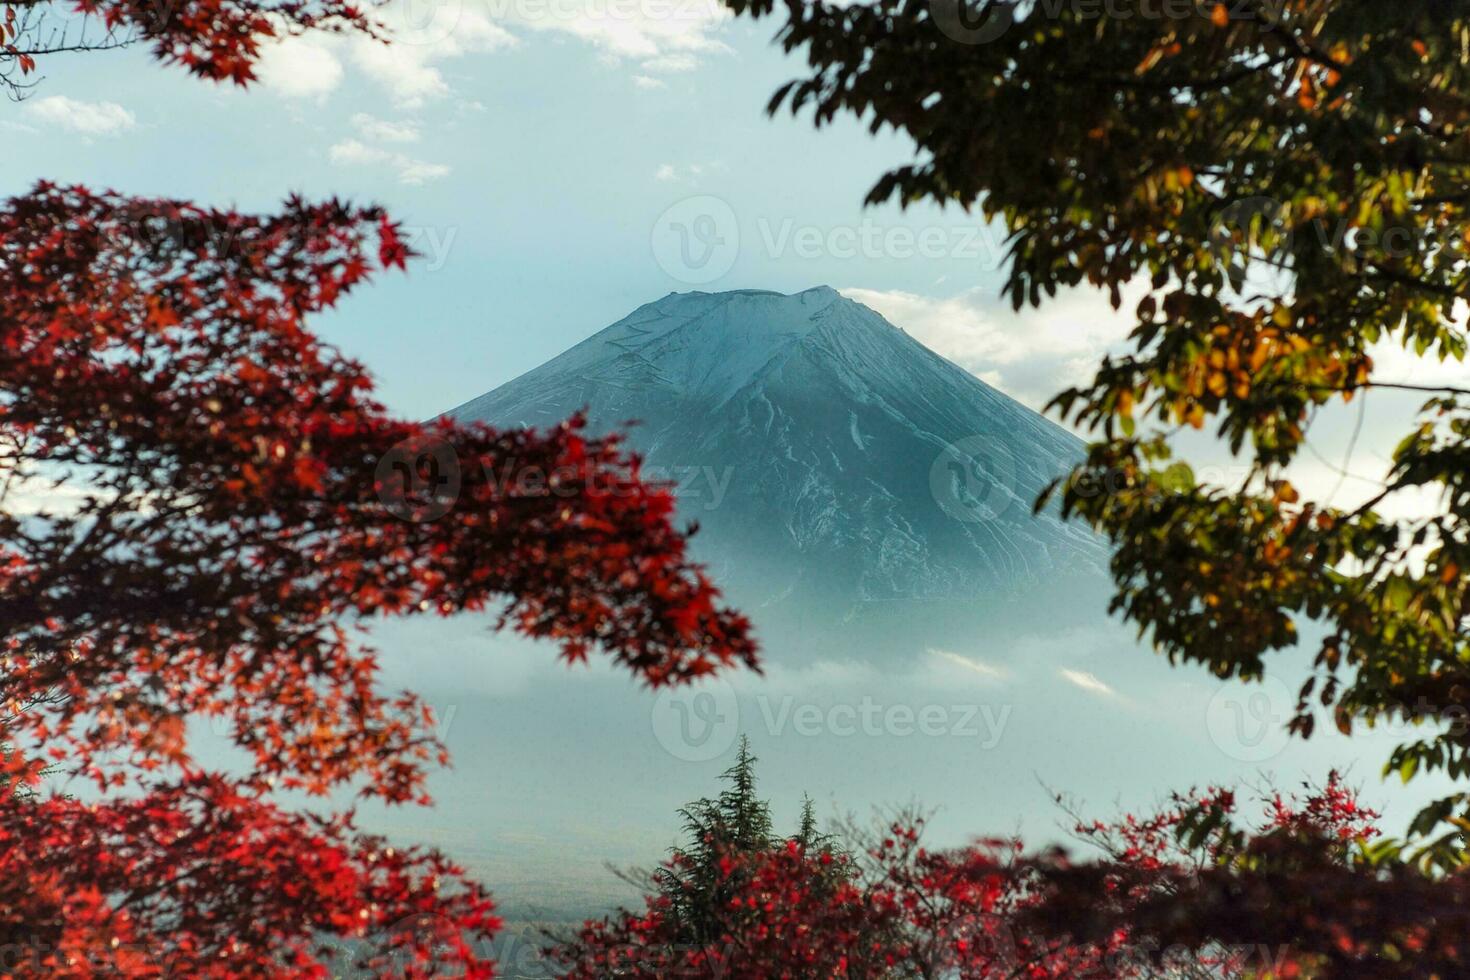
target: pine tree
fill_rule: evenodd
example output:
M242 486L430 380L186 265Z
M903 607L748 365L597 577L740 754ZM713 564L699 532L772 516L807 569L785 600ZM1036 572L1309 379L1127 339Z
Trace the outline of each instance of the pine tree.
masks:
M798 831L793 840L807 852L811 852L819 847L830 835L823 835L818 831L813 802L809 795L804 794L801 814Z
M758 758L752 753L748 738L742 736L734 763L721 775L726 787L717 797L697 800L682 809L685 842L672 850L670 861L654 875L656 891L668 901L668 914L681 943L702 944L715 940L717 923L727 922L726 905L744 889L746 872L751 863L742 859L795 844L810 856L825 853L836 857L840 852L835 836L820 832L811 798L805 795L797 833L789 838L775 835L768 802L758 796L755 768ZM840 880L846 864L832 860L833 882Z
M742 736L735 763L722 775L729 787L720 794L716 806L719 827L725 836L724 841L729 847L741 852L751 852L769 848L772 843L772 825L768 804L756 795L755 763L759 760L751 753L748 737Z
M768 849L773 845L769 806L756 795L755 761L747 737L742 736L734 764L721 775L728 787L716 797L697 800L682 809L685 843L673 849L670 861L655 874L655 888L668 899L670 912L682 941L698 943L707 942L714 918L713 911L737 892L741 884L728 873L730 862L741 856Z

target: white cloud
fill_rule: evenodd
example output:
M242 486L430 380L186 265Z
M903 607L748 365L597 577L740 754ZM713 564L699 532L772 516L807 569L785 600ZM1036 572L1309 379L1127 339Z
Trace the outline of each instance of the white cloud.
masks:
M532 30L565 33L581 39L615 60L641 60L645 74L693 70L702 55L730 53L730 48L712 36L734 15L717 0L646 0L637 4L612 4L602 0L520 0L505 13L519 25Z
M402 108L418 108L428 100L440 98L448 94L450 89L435 61L430 48L399 44L387 45L362 42L355 38L351 51L354 64L366 75L386 90L391 101Z
M1442 361L1435 352L1420 356L1404 344L1404 336L1400 335L1382 339L1369 350L1374 362L1374 379L1383 382L1405 382L1421 385L1464 385L1470 369L1465 362L1448 358ZM1470 331L1470 305L1462 300L1456 300L1452 319L1462 334Z
M364 138L378 142L408 143L418 141L420 137L419 129L411 123L382 120L365 113L357 113L352 118L352 122Z
M0 498L5 514L13 516L41 516L53 519L77 517L88 499L101 496L95 487L60 484L42 479L31 479L19 478L8 487Z
M405 0L395 0L376 11L391 42L387 44L361 34L287 36L264 47L258 74L263 84L282 95L293 98L321 98L341 87L345 77L344 63L349 63L386 92L392 102L401 108L415 108L451 92L438 64L443 61L515 45L515 37L479 10L469 8L458 2L436 5L426 21L420 8Z
M994 289L972 289L955 296L940 298L902 291L844 287L841 293L870 307L932 349L1023 402L1038 408L1063 388L1090 381L1103 355L1125 349L1127 336L1135 324L1134 311L1143 286L1125 288L1121 309L1113 310L1104 291L1081 286L1044 301L1043 306L1013 311ZM1406 381L1417 384L1463 384L1470 368L1463 362L1418 356L1403 347L1401 336L1379 341L1370 351L1375 363L1375 381ZM1470 304L1458 303L1454 320L1464 328L1470 320Z
M979 659L940 649L930 649L928 652L930 656L946 663L954 665L988 680L1001 681L1009 678L1010 674L1009 670L989 663Z
M735 673L728 678L731 685L741 694L773 696L790 693L837 695L853 690L885 688L918 691L948 691L977 686L987 688L1011 680L1012 672L1007 668L974 657L931 648L925 656L899 667L881 669L870 663L821 661L809 665L797 666L769 663L761 675Z
M356 34L285 37L264 49L258 74L264 84L287 97L319 99L341 87L348 63L386 91L391 101L401 108L416 108L453 91L442 69L443 62L480 53L492 53L515 45L529 32L568 35L581 40L613 62L636 62L641 66L632 80L641 89L663 87L656 75L692 71L706 55L729 53L731 49L713 36L733 15L716 0L650 0L637 4L610 4L603 0L449 0L426 7L411 0L392 0L376 10L389 44Z
M335 52L341 45L340 39L329 35L288 36L277 42L264 44L256 70L257 77L264 86L290 98L319 100L332 92L341 84L344 73L343 65Z
M347 139L331 147L328 154L331 162L337 165L368 165L388 162L391 158L391 154L378 148L368 146L354 139Z
M707 166L699 164L676 165L668 163L660 164L654 174L655 179L666 182L693 182L705 173L707 169L716 171L723 170L723 164L716 162Z
M400 153L368 145L356 139L346 139L332 146L328 152L329 159L334 165L363 167L384 166L395 170L401 183L411 185L417 185L446 176L452 171L448 166L410 158Z
M46 96L25 103L26 111L40 122L88 136L109 136L132 129L137 124L134 115L122 106L112 102L88 102L61 96Z
M400 182L409 185L420 185L429 181L440 179L446 176L451 172L451 168L446 165L414 160L405 160L400 158L397 162Z
M868 306L930 348L994 386L1034 408L1040 408L1065 387L1090 381L1103 354L1119 348L1134 325L1133 311L1137 296L1127 290L1121 310L1112 310L1105 293L1088 288L1077 288L1047 301L1042 307L1013 312L997 291L977 288L949 298L935 298L907 292L846 288L841 293Z
M642 64L642 68L646 71L657 73L679 73L693 71L698 65L698 60L690 52L677 52L646 60Z
M1089 672L1059 667L1058 672L1063 679L1084 690L1111 697L1115 697L1116 693L1111 687Z

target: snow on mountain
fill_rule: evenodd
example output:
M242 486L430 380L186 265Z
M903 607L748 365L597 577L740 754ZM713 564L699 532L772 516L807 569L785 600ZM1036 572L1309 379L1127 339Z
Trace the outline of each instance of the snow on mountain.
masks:
M702 525L695 550L746 607L777 608L811 626L817 620L862 621L883 604L1022 604L1031 610L1051 608L1073 581L1101 581L1107 550L1087 529L1031 507L1046 483L1068 471L1084 450L1079 439L921 345L870 309L824 286L791 295L756 290L674 293L650 303L534 370L451 411L452 416L504 425L548 426L587 406L595 430L637 420L630 442L646 454L649 471L679 483L681 515Z

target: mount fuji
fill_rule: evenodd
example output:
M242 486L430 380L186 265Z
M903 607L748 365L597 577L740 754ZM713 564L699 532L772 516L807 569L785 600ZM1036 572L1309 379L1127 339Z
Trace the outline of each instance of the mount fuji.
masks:
M453 410L450 416L500 425L549 426L586 407L595 432L634 423L629 442L645 456L647 473L677 483L681 516L700 525L693 551L771 639L823 655L837 647L874 656L1006 624L1064 619L1081 594L1096 595L1101 608L1108 550L1090 531L1047 510L1033 515L1033 502L1048 482L1069 472L1084 450L1079 439L930 350L868 308L825 286L790 295L758 290L674 293L645 305L541 366Z

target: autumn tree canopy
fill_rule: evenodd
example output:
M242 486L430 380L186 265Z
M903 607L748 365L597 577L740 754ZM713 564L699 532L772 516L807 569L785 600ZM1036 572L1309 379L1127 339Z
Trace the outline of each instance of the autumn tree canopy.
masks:
M1322 961L1302 956L1298 933L1309 932L1309 904L1302 893L1282 893L1290 901L1270 924L1254 923L1261 940L1227 943L1189 932L1189 921L1170 914L1180 896L1210 895L1222 905L1217 914L1267 914L1260 906L1225 907L1232 873L1310 857L1321 884L1345 882L1352 866L1379 839L1378 814L1366 808L1337 774L1296 794L1268 791L1249 798L1218 788L1178 795L1153 813L1105 821L1074 816L1069 830L1107 857L1105 863L1071 866L1049 854L1027 857L1018 839L986 839L965 847L935 848L925 844L923 816L906 809L875 828L848 825L838 833L813 835L810 807L803 811L802 832L787 838L770 834L766 803L753 795L753 761L743 745L720 799L699 801L686 809L686 838L652 878L644 906L590 922L548 949L551 959L568 979L593 980L614 976L660 980L671 975L739 979L854 977L870 980L1101 978L1200 980L1252 976L1302 976ZM1419 966L1434 964L1462 919L1450 914L1435 941L1421 943ZM1393 924L1403 929L1423 907L1402 908ZM1360 950L1342 949L1343 962L1357 963ZM1326 917L1315 926L1324 932L1341 923ZM754 837L735 828L764 827Z
M352 839L349 824L295 816L265 802L272 788L322 793L344 783L391 802L422 801L426 767L443 759L423 704L376 689L376 660L352 627L380 616L498 609L505 626L556 642L570 662L601 649L651 685L680 682L727 663L755 663L744 619L718 606L715 588L686 559L669 489L641 482L637 462L612 439L583 437L578 419L547 432L506 432L395 420L373 401L362 367L317 342L305 322L380 268L405 262L394 225L378 210L290 201L281 215L250 216L46 185L0 209L0 400L5 486L0 527L0 617L7 627L0 694L8 708L8 786L25 786L47 761L129 795L128 803L16 802L1 830L21 897L0 909L5 939L48 948L47 970L94 962L95 951L148 949L151 970L238 974L309 965L317 932L359 935L429 909L484 935L493 921L486 898L465 882L455 899L434 897L453 869L439 858ZM403 520L377 468L394 447L432 442L453 452L462 483L452 520ZM186 724L210 716L253 761L250 773L228 779L201 771L190 750ZM242 855L273 862L275 873L326 848L333 872L285 886L266 868L235 886L219 876L247 874ZM538 467L564 481L559 492L514 496L491 476L507 465ZM241 934L245 920L277 931L268 941ZM113 862L75 860L89 849L113 855Z
M746 620L723 606L704 572L687 559L669 488L642 480L639 461L613 437L588 437L579 418L542 432L402 421L375 402L363 367L315 338L309 320L379 273L410 261L396 224L378 207L288 199L279 213L258 215L45 183L0 205L0 699L0 940L7 974L43 976L327 976L358 968L379 976L491 975L485 944L499 926L490 897L443 856L358 834L350 817L286 811L270 795L285 788L319 795L344 786L391 803L424 802L426 768L444 760L427 708L411 695L383 692L360 630L379 617L495 610L503 627L555 643L569 663L601 652L651 686L683 682L725 665L757 663ZM248 82L261 42L283 30L368 28L366 15L351 6L203 1L171 5L84 3L110 27L133 27L160 58L209 79ZM209 718L249 760L243 772L213 773L196 760L189 721ZM37 70L12 6L0 69ZM47 765L91 783L86 800L33 790ZM553 477L531 493L494 475L521 466ZM430 478L440 466L454 469L453 490Z
M810 112L819 126L845 113L912 138L918 159L879 177L867 200L972 207L1009 233L1005 288L1014 306L1043 305L1060 290L1084 284L1104 290L1119 307L1126 289L1140 294L1128 351L1101 364L1093 383L1059 395L1053 408L1095 436L1088 460L1057 489L1066 509L1112 539L1116 610L1139 625L1169 660L1201 663L1219 678L1260 678L1274 653L1321 634L1314 675L1301 690L1295 730L1310 736L1319 702L1344 732L1391 718L1423 723L1422 738L1403 744L1386 764L1405 778L1430 770L1470 776L1470 733L1462 722L1467 688L1466 593L1470 578L1470 388L1385 376L1374 367L1375 344L1401 345L1427 358L1462 360L1467 347L1462 298L1470 288L1470 200L1463 183L1470 169L1470 3L1396 5L1357 0L1086 4L943 0L834 4L811 0L729 0L748 17L781 16L780 43L805 57L810 70L777 92L770 107ZM1429 397L1419 424L1404 434L1382 489L1356 508L1307 499L1284 476L1325 406L1383 388L1421 390ZM1470 795L1461 792L1422 811L1408 845L1425 863L1459 868ZM1245 478L1226 486L1199 481L1175 454L1178 431L1211 428L1242 458ZM1405 518L1396 503L1409 494L1438 502L1434 512Z
M310 30L338 32L357 31L387 41L386 33L372 13L375 3L359 5L341 0L21 0L5 4L0 19L0 90L14 99L22 98L36 85L36 78L54 55L101 51L145 43L159 62L183 67L200 78L246 85L255 79L254 68L265 43Z

